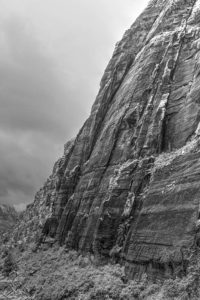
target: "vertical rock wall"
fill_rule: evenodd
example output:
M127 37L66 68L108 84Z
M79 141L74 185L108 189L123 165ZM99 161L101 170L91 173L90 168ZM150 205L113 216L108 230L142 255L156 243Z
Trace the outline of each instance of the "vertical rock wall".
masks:
M197 239L196 225L199 217L200 169L199 135L200 109L200 28L199 24L200 14L200 5L198 0L153 0L117 44L115 50L101 81L100 88L89 117L73 142L67 145L63 158L55 165L53 173L43 188L37 195L34 204L26 210L24 218L31 213L29 220L37 219L43 222L51 214L59 220L56 239L60 244L69 243L73 248L92 252L97 256L121 258L126 262L127 272L132 278L146 272L151 276L171 276L177 269L182 273L183 257L182 252L184 247L189 248ZM42 209L44 217L39 216Z

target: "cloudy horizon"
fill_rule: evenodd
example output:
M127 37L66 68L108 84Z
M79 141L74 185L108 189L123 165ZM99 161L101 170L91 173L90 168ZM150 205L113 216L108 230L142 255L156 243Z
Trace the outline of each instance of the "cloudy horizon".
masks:
M112 54L116 42L120 40L125 30L128 29L147 4L149 0L117 0L100 0L96 1L88 0L39 0L0 0L1 7L0 48L0 75L1 79L0 94L1 109L0 114L0 203L13 204L19 210L23 209L26 205L34 200L34 195L50 174L54 163L63 152L63 148L66 141L74 137L88 116L92 105L98 92L100 80Z

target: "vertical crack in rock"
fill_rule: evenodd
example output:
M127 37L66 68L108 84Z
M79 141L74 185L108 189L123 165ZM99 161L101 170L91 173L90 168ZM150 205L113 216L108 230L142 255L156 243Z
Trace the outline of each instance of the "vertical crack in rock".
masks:
M110 81L107 82L104 88L101 89L99 94L96 100L97 104L100 100L100 107L97 109L98 105L94 104L92 109L92 113L95 113L95 117L92 122L90 131L89 135L90 137L90 143L89 141L90 149L86 151L89 153L87 160L89 160L93 149L97 139L100 134L100 129L103 125L103 121L106 115L106 112L112 104L112 100L116 94L120 86L128 72L133 61L134 50L131 44L131 50L128 50L128 54L126 54L127 50L124 55L124 52L121 59L121 53L120 55L120 59L118 63L112 72ZM73 208L69 218L71 226L66 225L70 223L66 221L66 217L65 213L59 224L63 224L62 229L58 228L58 232L63 232L62 236L71 229L72 220L76 215L75 211L77 211L80 205L80 201L77 201L76 205L76 209ZM105 167L103 173L101 176L102 178L106 170L106 167L109 163L105 163ZM69 215L69 211L67 211L72 209L66 207L67 215ZM117 54L118 50L115 50L113 57ZM114 140L114 145L117 141L117 136ZM125 35L125 44L126 42L126 33ZM98 183L101 184L101 178ZM122 47L118 44L118 48ZM119 131L116 128L115 132ZM112 134L115 136L115 133ZM112 153L112 150L109 152ZM63 228L64 225L65 231ZM132 55L131 53L132 50ZM109 158L108 161L109 162Z

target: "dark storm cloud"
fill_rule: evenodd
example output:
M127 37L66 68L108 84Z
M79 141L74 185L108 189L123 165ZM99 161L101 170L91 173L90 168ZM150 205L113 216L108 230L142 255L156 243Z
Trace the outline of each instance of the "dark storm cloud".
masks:
M12 18L3 23L2 30L1 48L5 49L4 54L0 58L0 80L1 84L0 93L1 104L0 117L0 125L2 129L11 130L36 131L45 132L55 138L63 134L65 114L61 105L61 100L66 96L57 76L55 68L52 62L44 53L36 39L23 22L17 18ZM69 106L70 101L68 100Z
M1 84L0 91L1 106L0 115L0 142L1 146L0 151L0 198L1 202L8 202L19 203L26 198L29 202L33 196L35 189L41 185L47 172L51 166L47 166L47 162L56 156L56 149L55 144L64 141L65 135L69 134L66 120L67 112L63 112L62 102L66 97L64 90L59 81L59 77L52 62L43 52L39 44L22 20L12 17L12 19L7 20L2 24L0 45L2 50L2 54L0 58L0 80ZM68 102L70 108L70 99Z

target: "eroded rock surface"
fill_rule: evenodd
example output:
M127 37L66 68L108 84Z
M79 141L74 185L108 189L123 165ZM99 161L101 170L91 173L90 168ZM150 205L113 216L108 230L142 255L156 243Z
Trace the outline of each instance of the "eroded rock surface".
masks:
M128 274L132 277L140 276L145 272L154 277L170 276L177 270L184 273L184 249L198 243L198 229L200 189L200 153L199 149L200 121L200 4L198 0L153 0L117 44L112 58L108 65L101 81L100 89L89 117L78 134L75 140L66 145L63 157L55 164L52 174L43 187L36 195L35 202L26 209L23 220L16 229L15 238L32 239L38 229L38 224L42 226L48 217L56 217L59 222L55 239L61 244L68 243L72 248L91 252L98 256L110 257L112 255L123 258L126 263Z

